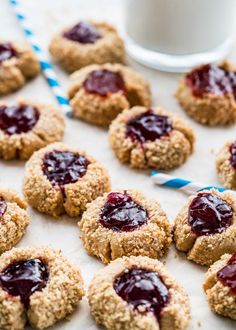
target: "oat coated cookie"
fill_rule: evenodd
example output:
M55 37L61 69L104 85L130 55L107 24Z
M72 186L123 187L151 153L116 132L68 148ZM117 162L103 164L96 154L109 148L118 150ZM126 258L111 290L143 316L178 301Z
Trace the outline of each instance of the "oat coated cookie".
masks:
M16 245L21 239L25 233L27 227L29 223L29 217L26 210L27 207L25 202L19 197L15 191L7 189L0 188L0 249L0 254L10 249Z
M171 226L164 211L156 200L149 200L140 192L133 190L120 190L114 192L106 193L89 204L86 211L85 211L79 224L81 231L81 238L85 248L90 255L96 256L106 263L123 256L139 255L148 256L154 258L161 258L168 250L171 243Z
M211 126L230 124L234 123L236 120L236 68L230 63L226 61L218 65L216 64L207 64L195 68L180 81L176 94L177 99L187 114L199 123Z
M18 43L4 42L0 41L0 95L8 94L18 89L24 85L26 81L36 76L40 72L40 67L37 59L34 53L28 45Z
M178 166L184 163L193 150L195 136L192 130L185 121L176 115L170 113L159 107L150 109L144 107L136 106L131 109L125 110L111 123L109 130L109 138L111 146L117 157L121 162L129 164L132 168L152 168L168 170Z
M222 193L212 189L210 190L204 190L200 192L195 196L191 196L186 204L179 213L175 219L174 234L174 238L177 249L187 253L187 258L202 265L210 265L220 258L222 254L236 252L236 201L235 196L230 193Z
M223 316L229 317L236 320L236 252L233 254L226 254L222 256L220 260L216 261L209 269L207 273L203 284L204 290L207 296L209 305L212 311Z
M71 105L74 111L74 116L93 124L105 126L109 125L116 116L125 109L138 105L149 107L151 103L151 94L149 84L142 76L130 68L127 67L120 64L113 64L107 63L103 65L91 65L78 71L73 73L71 77L71 83L69 89L69 96Z
M71 263L69 260L62 255L60 250L55 250L48 247L36 247L32 248L14 248L10 251L3 254L0 258L0 328L4 330L23 330L28 321L32 327L39 329L43 329L53 325L58 321L63 319L74 311L77 305L84 295L83 282L79 268Z
M0 105L0 157L6 160L17 159L27 159L31 156L33 152L53 142L60 141L64 134L65 125L63 115L59 112L61 111L53 106L29 101L19 101L17 104L11 105L1 102Z
M225 188L232 189L236 189L236 141L234 140L230 140L223 146L217 155L216 160L216 168L219 179L221 183Z
M92 314L98 324L104 325L109 330L182 330L188 326L190 319L190 310L188 297L184 289L168 272L162 263L156 260L146 257L137 257L131 256L117 259L101 270L95 275L90 285L88 295L89 302Z
M51 42L49 49L54 59L58 62L69 72L75 71L85 66L96 63L101 64L109 62L112 63L123 63L125 59L125 52L124 43L113 26L105 22L99 22L95 21L85 22L82 21L69 29L65 29L54 37Z
M100 163L83 151L69 147L61 143L54 143L34 153L27 163L25 171L23 188L25 197L29 204L40 212L46 213L55 217L59 216L65 213L72 217L80 215L85 209L87 204L110 189L110 183L109 176L106 170Z

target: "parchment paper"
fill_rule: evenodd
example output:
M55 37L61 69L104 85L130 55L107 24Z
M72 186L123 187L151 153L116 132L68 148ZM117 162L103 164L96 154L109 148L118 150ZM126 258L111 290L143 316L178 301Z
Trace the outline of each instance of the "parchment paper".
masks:
M195 151L186 164L175 170L172 174L210 184L218 184L215 168L215 153L228 138L235 138L235 127L219 128L208 128L197 124L187 117L178 105L173 95L180 75L159 72L144 67L134 62L129 59L129 64L140 72L151 82L154 104L160 104L170 111L176 112L187 118L189 122L196 132L197 140ZM67 127L64 142L68 144L88 151L108 168L112 179L113 188L138 188L151 198L157 198L168 215L171 223L179 210L186 201L187 197L183 193L154 186L147 173L132 170L125 166L120 164L113 154L107 143L107 131L77 120L67 119ZM122 0L21 0L30 16L32 25L43 45L47 46L51 37L63 27L77 22L81 18L90 18L105 19L118 26L118 28L122 27ZM31 223L25 236L18 246L47 245L61 249L70 259L80 266L87 287L94 273L103 267L102 263L86 254L79 239L79 230L77 226L77 219L71 219L65 216L56 220L30 209ZM226 329L231 330L236 329L236 323L227 319L221 318L215 315L209 310L206 299L202 289L202 283L206 269L186 260L184 255L176 252L173 245L167 258L166 263L169 270L184 286L190 296L193 320L190 329ZM88 302L84 299L69 321L59 322L53 329L74 330L91 330L100 329L90 315ZM42 102L51 102L56 104L54 98L43 77L40 76L28 84L18 92L5 98L12 101L20 97L27 98ZM1 38L20 40L25 40L22 32L9 5L7 0L0 0L0 34ZM24 162L14 161L8 162L0 161L0 185L15 189L22 194L22 181L24 170ZM68 75L57 67L57 71L63 85L67 90L68 80ZM236 62L236 46L229 57Z

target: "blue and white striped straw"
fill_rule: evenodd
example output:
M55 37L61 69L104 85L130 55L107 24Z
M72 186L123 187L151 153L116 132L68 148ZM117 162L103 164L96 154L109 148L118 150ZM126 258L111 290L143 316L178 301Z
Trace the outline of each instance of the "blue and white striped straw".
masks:
M72 110L70 106L69 102L62 89L59 83L55 72L51 63L43 49L37 39L28 21L27 15L25 14L20 2L20 0L9 0L10 3L23 30L33 49L37 55L41 66L41 69L57 101L64 113L68 115L72 113Z
M201 183L194 182L180 178L174 177L167 174L160 172L155 171L151 172L151 178L153 182L161 186L178 190L183 191L189 194L193 194L199 192L203 190L208 190L213 188L221 192L228 191L232 193L236 193L235 191L225 189L225 188L214 186L205 185Z

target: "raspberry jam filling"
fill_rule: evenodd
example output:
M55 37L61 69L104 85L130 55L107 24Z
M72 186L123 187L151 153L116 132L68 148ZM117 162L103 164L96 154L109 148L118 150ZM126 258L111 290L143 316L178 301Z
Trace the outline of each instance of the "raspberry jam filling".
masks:
M116 93L121 91L121 92L125 93L126 89L124 80L122 76L119 72L113 72L106 69L102 69L104 70L95 70L91 72L83 83L83 86L86 91L86 92L91 93L97 94L104 97L108 96L110 94Z
M88 23L84 22L80 22L77 24L69 30L64 33L63 36L68 39L70 40L84 44L92 44L102 37L98 30L97 31L96 27Z
M236 141L234 141L234 143L230 146L229 150L230 150L231 157L230 155L230 162L233 168L236 169Z
M160 138L164 136L169 136L169 134L173 129L171 120L168 116L158 115L156 114L150 109L139 116L132 119L126 124L126 133L127 137L131 138L132 141L137 141L143 144L147 141L153 141Z
M0 217L2 217L5 213L7 209L7 204L5 200L1 195L0 197Z
M218 271L217 275L217 279L224 285L229 287L233 294L234 293L236 296L236 253L234 253L228 262L228 264L220 270Z
M191 227L193 232L198 236L215 234L224 232L232 223L233 217L233 211L230 205L223 200L216 196L212 194L208 193L199 193L193 200L189 207L188 222Z
M99 222L105 227L114 231L120 231L129 232L134 230L138 228L147 222L148 218L148 214L146 209L145 209L140 205L135 202L129 194L125 193L119 193L113 192L107 195L107 200L101 211Z
M38 120L40 115L38 109L29 105L24 105L6 106L2 105L1 107L0 105L0 129L4 131L8 135L25 133L31 130L36 124Z
M46 154L43 160L42 168L44 175L46 175L48 179L53 185L57 185L61 186L75 182L86 174L87 168L90 163L84 156L68 151L56 151L56 150Z
M200 67L192 71L186 75L186 82L188 86L192 89L192 93L197 97L202 97L206 94L222 95L230 93L234 95L234 98L236 98L236 72L231 71L227 71L227 70L214 64L208 64Z
M28 260L20 261L9 265L4 271L0 273L0 286L12 296L20 296L21 301L27 309L29 306L30 296L36 291L40 291L46 286L49 276L48 270L45 264L42 260L38 259L30 259Z
M160 319L163 308L168 304L169 298L169 291L163 281L161 277L158 273L142 269L134 269L136 268L125 271L125 273L115 279L113 286L117 294L124 300L142 313L151 312L155 315L158 320Z
M11 59L12 57L16 57L17 56L17 52L13 46L12 47L11 43L0 43L0 65L1 63L1 62Z

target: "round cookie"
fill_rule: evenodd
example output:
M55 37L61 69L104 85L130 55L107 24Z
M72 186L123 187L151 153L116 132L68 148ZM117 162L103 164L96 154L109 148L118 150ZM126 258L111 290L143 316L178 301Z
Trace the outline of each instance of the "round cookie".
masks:
M141 255L159 259L168 251L171 243L171 228L166 215L157 201L148 199L140 192L133 190L121 190L114 192L106 193L89 204L80 221L79 226L81 230L81 238L85 248L90 255L96 256L102 260L102 262L107 263L122 256Z
M0 95L8 94L18 89L24 85L28 79L30 79L39 74L40 68L37 58L31 48L27 45L18 43L4 42L0 41Z
M44 329L55 324L58 321L63 319L74 311L77 305L84 295L83 282L79 268L71 263L68 259L63 256L59 250L55 250L47 247L35 247L33 248L24 248L14 249L3 254L0 258L0 328L4 330L14 329L23 330L28 321L32 327L39 329Z
M226 143L222 148L217 155L216 160L216 168L219 179L221 183L225 188L232 189L236 189L236 142L235 140L231 140Z
M188 326L190 319L190 309L188 296L183 288L167 271L163 264L157 260L146 257L137 256L118 258L95 275L89 287L88 298L92 313L97 323L102 325L111 330L184 330Z
M22 238L25 233L27 227L29 223L29 217L26 211L27 206L25 202L17 195L15 191L7 189L0 188L0 249L0 254L14 247Z
M198 193L197 195L189 197L188 201L176 217L174 228L174 239L177 249L187 253L187 258L201 265L210 265L220 258L222 254L236 252L236 198L231 194L226 192L222 193L212 189L210 190L204 190Z
M180 104L189 116L199 123L211 126L230 124L234 123L236 119L236 68L230 63L225 61L219 65L215 64L208 64L197 67L190 72L180 81L176 94L176 96Z
M105 168L98 162L85 152L74 148L69 147L61 143L54 143L34 153L27 163L25 171L23 187L25 197L29 204L41 212L46 213L55 217L59 216L65 213L72 217L80 215L85 209L87 204L110 189L110 181L109 176Z
M194 133L187 123L177 116L159 107L150 109L143 107L136 106L131 109L124 110L111 124L109 130L109 138L111 146L117 157L122 163L127 163L134 168L152 168L167 170L174 168L184 163L188 157L192 152L195 139Z
M220 260L216 261L209 269L205 277L204 284L203 283L204 290L207 296L209 305L212 311L220 315L232 318L232 319L236 320L236 253L232 254L226 254L222 256Z
M73 72L85 66L96 63L101 64L109 62L112 63L123 63L125 58L125 52L124 43L113 26L105 22L99 22L95 21L85 22L82 21L69 29L65 29L53 38L50 44L49 49L54 59L62 65L64 69L69 72Z
M125 66L118 64L110 64L108 63L103 65L91 65L72 74L71 79L71 83L69 89L69 96L71 105L74 111L74 116L93 124L105 126L109 125L116 116L125 109L138 105L149 107L151 103L151 94L149 84L142 76L133 70Z
M64 134L65 125L63 117L59 109L54 108L53 106L26 101L20 101L14 105L8 105L2 101L0 104L0 157L6 160L16 159L20 159L24 160L29 158L33 152L53 142L60 141Z

